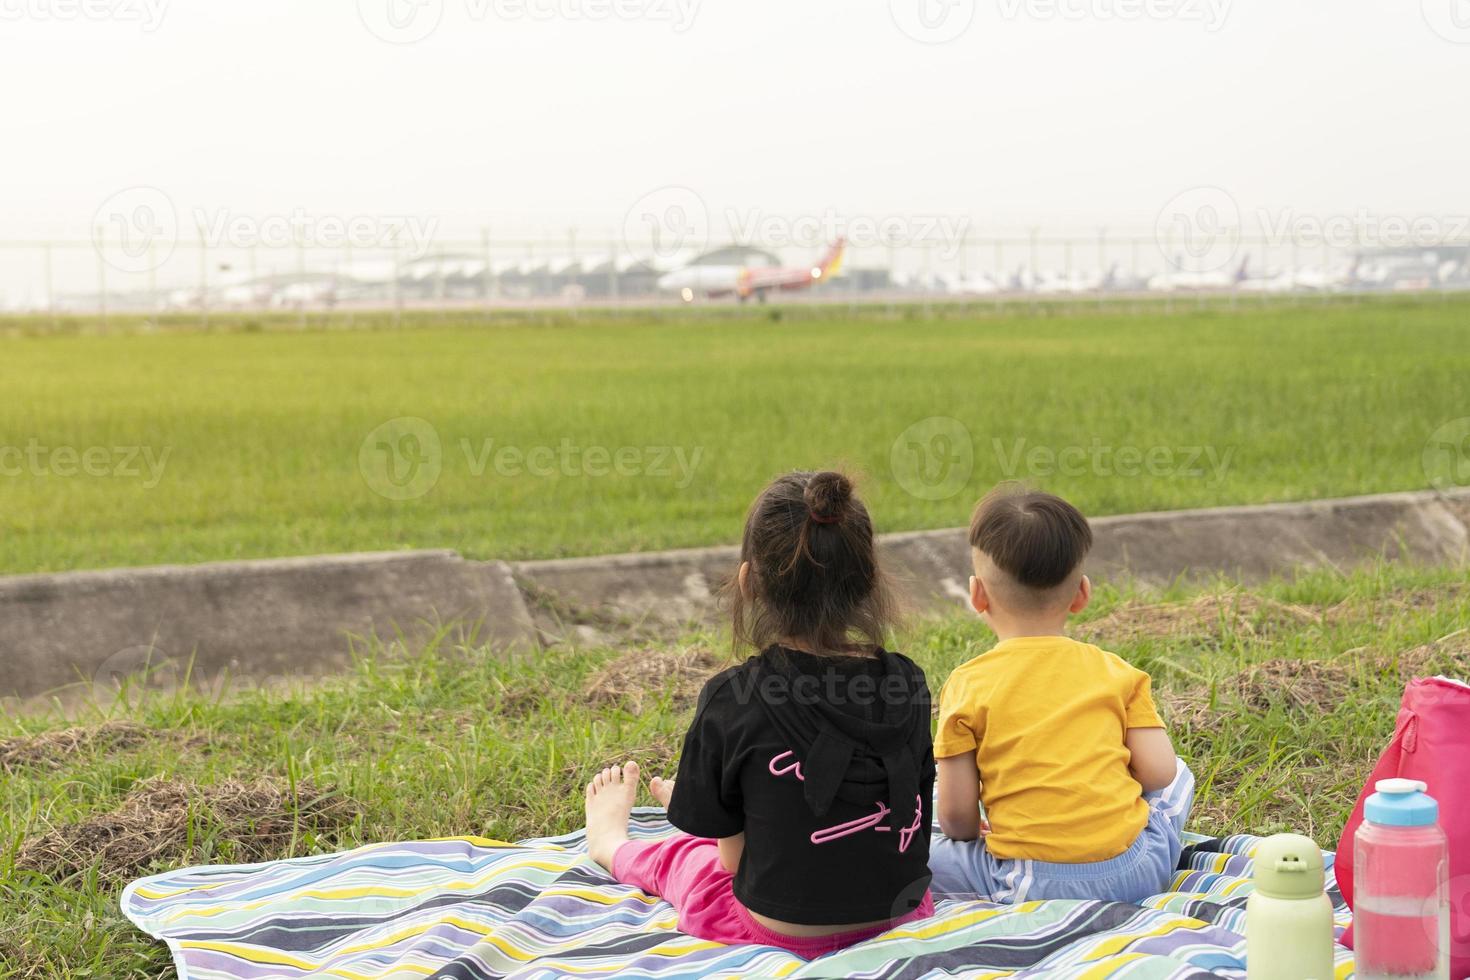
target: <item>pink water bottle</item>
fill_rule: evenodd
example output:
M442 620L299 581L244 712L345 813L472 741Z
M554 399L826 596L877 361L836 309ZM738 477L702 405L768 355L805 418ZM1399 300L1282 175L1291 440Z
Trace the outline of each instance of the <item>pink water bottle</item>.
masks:
M1438 820L1438 803L1426 793L1426 783L1405 779L1379 780L1364 806L1364 820L1354 836L1354 939L1357 980L1384 980L1404 978L1415 980L1449 980L1448 840Z

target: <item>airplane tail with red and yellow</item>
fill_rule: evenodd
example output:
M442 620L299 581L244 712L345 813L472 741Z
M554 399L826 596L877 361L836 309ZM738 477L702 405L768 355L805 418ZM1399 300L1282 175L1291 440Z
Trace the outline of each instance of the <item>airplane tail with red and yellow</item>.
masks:
M812 278L824 280L834 278L840 275L845 254L846 240L840 236L821 259L817 268L819 274Z

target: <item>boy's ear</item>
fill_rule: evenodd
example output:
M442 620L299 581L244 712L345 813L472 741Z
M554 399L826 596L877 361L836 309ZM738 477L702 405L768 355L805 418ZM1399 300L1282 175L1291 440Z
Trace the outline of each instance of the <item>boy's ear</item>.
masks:
M989 606L989 598L982 581L978 576L972 575L969 580L970 590L970 605L975 612L983 616L987 613Z
M749 561L742 563L737 573L738 587L743 598L749 601L752 597L752 592L749 580L751 566Z
M1083 575L1079 583L1077 592L1068 608L1069 614L1077 614L1083 611L1089 605L1092 593L1092 586L1088 576Z

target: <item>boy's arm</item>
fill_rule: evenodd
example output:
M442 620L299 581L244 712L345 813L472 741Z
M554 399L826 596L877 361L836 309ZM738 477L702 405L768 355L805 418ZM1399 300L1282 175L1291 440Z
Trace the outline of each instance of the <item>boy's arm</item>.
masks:
M1130 753L1129 770L1146 793L1166 788L1173 780L1176 773L1176 754L1166 730L1160 727L1127 728L1125 735L1125 743Z
M952 840L968 841L977 839L983 832L979 811L980 795L980 783L975 750L966 753L937 760L938 816L942 832Z

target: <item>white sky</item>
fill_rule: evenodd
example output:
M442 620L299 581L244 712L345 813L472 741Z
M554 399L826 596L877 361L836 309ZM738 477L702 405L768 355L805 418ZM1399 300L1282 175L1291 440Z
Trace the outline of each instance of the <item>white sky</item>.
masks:
M1470 159L1470 2L1461 0L1147 0L1168 17L1124 20L1114 0L621 0L649 11L640 21L558 15L579 0L526 0L541 16L519 15L509 0L418 0L445 8L439 28L417 44L389 45L366 29L358 7L381 19L390 0L87 0L147 18L146 4L166 4L154 31L132 20L65 18L77 0L0 0L0 239L85 233L99 204L121 189L144 184L164 189L180 210L436 215L445 231L475 231L482 223L559 236L574 223L589 237L613 234L637 200L666 184L694 188L716 216L728 208L780 214L966 214L975 227L1152 228L1161 206L1197 184L1225 187L1245 211L1262 207L1330 215L1365 210L1398 216L1470 214L1465 177ZM920 44L898 28L923 2L942 32L974 14L969 29L947 44Z

